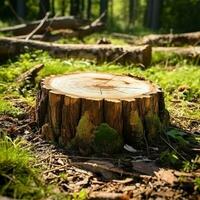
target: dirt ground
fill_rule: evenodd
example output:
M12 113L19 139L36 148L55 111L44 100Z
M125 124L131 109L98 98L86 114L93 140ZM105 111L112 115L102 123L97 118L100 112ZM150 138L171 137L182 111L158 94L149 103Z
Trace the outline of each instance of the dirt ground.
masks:
M18 118L11 117L6 115L0 116L0 125L13 139L17 136L21 136L27 140L29 145L30 149L36 157L38 162L36 163L35 167L41 167L43 172L41 175L46 184L56 184L55 192L66 194L71 194L85 190L89 199L188 199L200 199L200 192L195 188L194 181L195 178L200 177L200 168L194 171L189 173L184 172L162 166L159 162L159 156L162 150L171 144L166 144L160 148L150 147L146 150L142 151L131 151L124 150L120 155L84 156L74 151L64 150L53 144L49 143L41 138L37 125L34 119L34 107L29 107L18 99L13 99L16 105L22 109L24 109L26 114ZM189 119L179 119L172 116L171 119L171 124L189 133L198 133L200 124L199 121L192 121Z

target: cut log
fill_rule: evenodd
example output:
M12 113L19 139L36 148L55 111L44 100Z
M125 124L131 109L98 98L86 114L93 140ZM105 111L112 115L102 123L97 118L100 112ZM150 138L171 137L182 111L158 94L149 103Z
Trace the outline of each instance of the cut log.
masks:
M140 40L135 42L138 44L149 44L153 46L178 46L189 45L193 45L195 46L200 44L200 32L193 32L191 33L173 34L164 34L156 35L152 34L152 35L145 36Z
M119 138L123 138L126 143L136 147L143 147L145 138L151 143L155 141L168 123L168 116L165 108L163 92L159 88L148 81L139 79L135 77L117 75L100 73L74 73L74 74L55 76L51 76L41 81L41 89L38 95L37 104L36 116L38 124L41 129L42 134L45 138L63 145L67 145L75 141L76 145L81 149L92 149L99 152L100 147L107 153L112 153L109 150L109 142L112 142L112 149L117 150L113 146L118 147L122 144ZM116 139L111 139L114 135ZM120 143L114 144L118 141Z
M200 47L153 47L153 52L166 53L164 54L169 53L167 54L177 55L181 57L182 58L187 59L193 61L198 64L199 62L200 64Z
M87 20L78 19L73 17L67 16L69 17L58 17L47 19L37 32L37 34L39 33L43 33L49 29L55 30L62 29L77 29L82 26L89 24ZM0 31L0 33L11 33L14 35L26 35L32 32L41 22L41 20L37 20L39 21L34 21L30 23L17 25L15 26L5 28L1 28Z
M47 51L52 55L61 58L70 58L87 59L94 60L98 63L109 62L115 63L132 64L140 64L144 66L148 66L151 61L151 47L147 45L148 46L137 46L133 47L129 46L125 46L103 45L82 45L72 44L66 45L56 44L44 42L34 41L30 40L28 41L20 39L8 38L0 38L0 57L3 59L10 56L25 52L28 48L31 50L38 49L42 50Z

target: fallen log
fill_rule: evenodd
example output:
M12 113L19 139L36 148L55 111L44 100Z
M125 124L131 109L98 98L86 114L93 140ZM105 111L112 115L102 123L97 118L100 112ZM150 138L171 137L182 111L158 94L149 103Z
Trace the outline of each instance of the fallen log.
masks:
M78 145L80 151L85 153L92 150L98 153L113 153L120 150L123 146L123 140L130 145L137 147L144 147L146 139L150 144L155 143L156 139L160 139L159 135L168 124L168 116L165 108L163 92L159 88L148 81L139 79L137 77L98 73L77 73L68 75L50 76L40 82L41 89L38 95L37 101L36 116L37 122L42 134L46 139L60 144L65 146L71 143ZM109 142L113 142L111 146Z
M183 58L193 61L197 63L200 63L200 47L154 47L152 48L153 52L166 53L181 56L179 57Z
M56 41L63 38L68 38L75 37L81 40L85 39L83 38L90 35L96 32L103 30L104 26L105 25L101 22L97 22L99 23L93 23L89 25L87 25L83 27L81 27L76 30L64 29L66 30L60 30L48 32L44 33L46 34L41 34L34 35L30 38L33 40L36 40L52 42ZM21 39L26 39L27 37L27 35L19 35L21 36L17 36L14 38Z
M191 33L173 34L164 34L156 35L152 34L152 35L145 36L140 40L136 41L137 44L148 44L154 46L179 46L188 45L192 45L197 46L195 45L200 45L200 32L191 32Z
M39 33L43 33L49 29L53 30L64 29L77 29L80 27L88 24L88 21L86 20L78 19L73 17L67 16L69 17L59 17L51 18L47 19L44 23L36 33L39 34ZM0 33L11 33L16 36L21 35L26 35L31 33L41 22L41 20L37 20L39 21L34 21L26 24L22 24L10 27L0 29Z
M63 58L70 58L87 59L94 60L98 63L108 62L113 63L118 63L129 64L133 63L136 64L140 64L145 67L149 65L151 61L151 47L147 45L145 46L137 46L133 47L129 46L125 46L103 45L93 45L71 44L65 45L29 40L28 41L19 39L11 38L0 38L0 58L5 59L3 58L22 53L28 50L27 48L31 50L38 49L42 50L47 51L52 55L56 57Z

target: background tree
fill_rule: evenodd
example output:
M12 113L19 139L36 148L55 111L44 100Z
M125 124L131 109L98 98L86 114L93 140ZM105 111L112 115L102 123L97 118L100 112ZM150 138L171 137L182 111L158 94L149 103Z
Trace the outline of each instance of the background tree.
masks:
M70 0L70 15L75 16L79 16L80 14L80 0Z
M146 11L146 13L145 26L153 30L158 30L160 27L160 23L161 11L163 4L163 0L148 0Z
M100 0L100 15L104 13L105 13L105 15L102 19L103 22L106 22L107 21L108 11L108 0Z
M50 11L50 0L40 0L39 3L39 18L45 18L43 17L47 14L46 13Z

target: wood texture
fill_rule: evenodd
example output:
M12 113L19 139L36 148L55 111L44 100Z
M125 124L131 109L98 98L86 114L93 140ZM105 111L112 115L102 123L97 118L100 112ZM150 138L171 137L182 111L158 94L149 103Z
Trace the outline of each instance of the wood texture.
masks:
M112 63L135 64L140 64L144 66L148 66L151 61L151 47L147 45L145 46L126 46L104 45L92 45L72 44L64 45L52 43L42 42L30 40L28 41L20 39L8 38L0 38L0 58L4 59L4 58L19 54L25 52L27 48L31 50L38 49L42 50L47 51L55 57L64 58L88 59L96 61L98 63L108 62Z
M51 76L41 81L41 89L38 96L36 113L38 124L44 137L64 145L68 145L76 136L78 130L87 138L81 142L86 146L90 144L94 136L95 128L102 123L107 123L110 127L115 129L120 135L122 135L126 143L138 147L142 147L144 144L144 139L146 136L149 142L157 138L162 131L160 127L164 124L166 120L164 98L163 93L159 88L148 81L132 77L100 73L76 73L72 74L56 76Z

